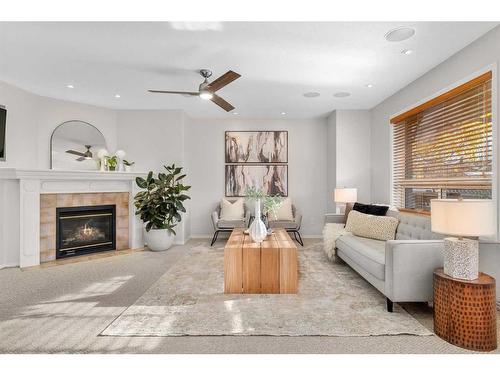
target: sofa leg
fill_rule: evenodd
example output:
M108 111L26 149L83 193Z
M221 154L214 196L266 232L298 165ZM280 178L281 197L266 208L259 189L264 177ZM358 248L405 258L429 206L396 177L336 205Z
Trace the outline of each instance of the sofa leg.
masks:
M388 298L386 298L387 311L392 313L393 311L393 301L392 301Z
M215 231L213 238L211 242L211 245L209 246L213 246L213 245L217 239L219 232L220 231Z

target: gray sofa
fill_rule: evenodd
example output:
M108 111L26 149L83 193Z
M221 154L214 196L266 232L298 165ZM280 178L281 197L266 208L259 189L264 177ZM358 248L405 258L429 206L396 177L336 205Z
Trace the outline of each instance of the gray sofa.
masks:
M389 211L386 215L398 218L399 222L395 240L383 241L359 237L354 235L343 235L336 240L337 255L387 297L387 310L392 312L394 302L428 302L433 300L433 269L443 266L443 236L431 232L430 218L411 214Z

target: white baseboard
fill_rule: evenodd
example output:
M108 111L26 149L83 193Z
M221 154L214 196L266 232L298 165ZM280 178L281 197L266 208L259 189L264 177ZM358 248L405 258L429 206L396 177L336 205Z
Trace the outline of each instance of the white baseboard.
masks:
M14 263L10 264L4 264L0 265L0 269L9 268L19 267L19 264L15 264Z
M190 239L209 239L213 237L213 234L194 234L196 235L192 235L191 234Z

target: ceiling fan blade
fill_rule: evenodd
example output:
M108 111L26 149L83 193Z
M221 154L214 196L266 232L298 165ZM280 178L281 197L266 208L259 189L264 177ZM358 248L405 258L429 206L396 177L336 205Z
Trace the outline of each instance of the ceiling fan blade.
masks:
M229 103L219 96L215 94L212 95L214 96L210 100L228 112L232 111L235 107L233 106Z
M80 162L87 159L86 157L80 157L75 160Z
M85 153L80 152L73 150L67 150L66 153L72 154L80 156L85 157Z
M240 77L241 77L241 75L230 70L223 75L218 78L210 83L206 88L212 92L214 92L222 88Z
M173 94L177 94L195 96L199 96L199 92L191 92L173 91L155 90L148 90L148 92L152 93L156 93Z

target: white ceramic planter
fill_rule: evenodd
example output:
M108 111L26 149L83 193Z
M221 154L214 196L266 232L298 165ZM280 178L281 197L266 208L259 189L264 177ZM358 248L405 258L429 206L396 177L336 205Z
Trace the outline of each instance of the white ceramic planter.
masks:
M145 243L150 250L155 251L164 251L168 249L172 246L175 236L166 229L151 229L148 233L144 228L144 237Z

